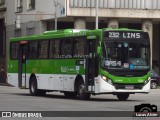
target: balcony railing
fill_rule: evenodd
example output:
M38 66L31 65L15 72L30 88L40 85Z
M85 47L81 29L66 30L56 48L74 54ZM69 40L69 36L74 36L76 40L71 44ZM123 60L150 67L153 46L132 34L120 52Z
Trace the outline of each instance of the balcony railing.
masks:
M101 8L113 9L117 8L115 9L146 9L144 10L149 9L156 10L160 9L160 0L98 0L99 2L99 7L101 10ZM69 0L70 3L69 4L71 8L94 8L96 5L96 0Z

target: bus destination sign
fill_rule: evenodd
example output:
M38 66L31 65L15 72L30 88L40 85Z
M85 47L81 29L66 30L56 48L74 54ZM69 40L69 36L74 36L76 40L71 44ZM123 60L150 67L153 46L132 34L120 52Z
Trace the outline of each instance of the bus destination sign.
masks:
M105 31L104 33L104 37L111 38L116 38L131 39L137 39L146 38L147 33L146 35L146 33L138 32L134 32L124 31L126 32L122 31Z

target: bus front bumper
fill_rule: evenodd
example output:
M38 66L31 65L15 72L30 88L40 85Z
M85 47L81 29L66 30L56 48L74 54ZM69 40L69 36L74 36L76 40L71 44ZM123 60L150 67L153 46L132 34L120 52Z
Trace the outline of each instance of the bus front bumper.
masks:
M131 85L121 85L121 87L117 87L114 85L112 85L100 78L100 83L99 84L100 88L99 86L99 91L100 95L102 93L149 93L150 89L150 81L146 84L138 88L134 87L134 84L133 86Z

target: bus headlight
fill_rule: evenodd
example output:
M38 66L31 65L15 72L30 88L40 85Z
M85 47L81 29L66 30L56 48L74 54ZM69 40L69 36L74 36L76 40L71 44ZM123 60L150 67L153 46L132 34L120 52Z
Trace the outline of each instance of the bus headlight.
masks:
M105 76L101 76L103 80L107 81L107 77Z
M108 78L105 76L101 76L102 79L112 85L113 84L112 80Z

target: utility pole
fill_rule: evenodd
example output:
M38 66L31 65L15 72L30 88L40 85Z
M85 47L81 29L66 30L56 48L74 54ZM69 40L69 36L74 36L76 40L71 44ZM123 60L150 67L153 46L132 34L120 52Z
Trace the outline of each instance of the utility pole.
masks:
M60 3L56 0L53 0L55 9L55 30L57 30L57 8Z
M98 29L98 14L99 4L99 0L96 0L96 29Z

